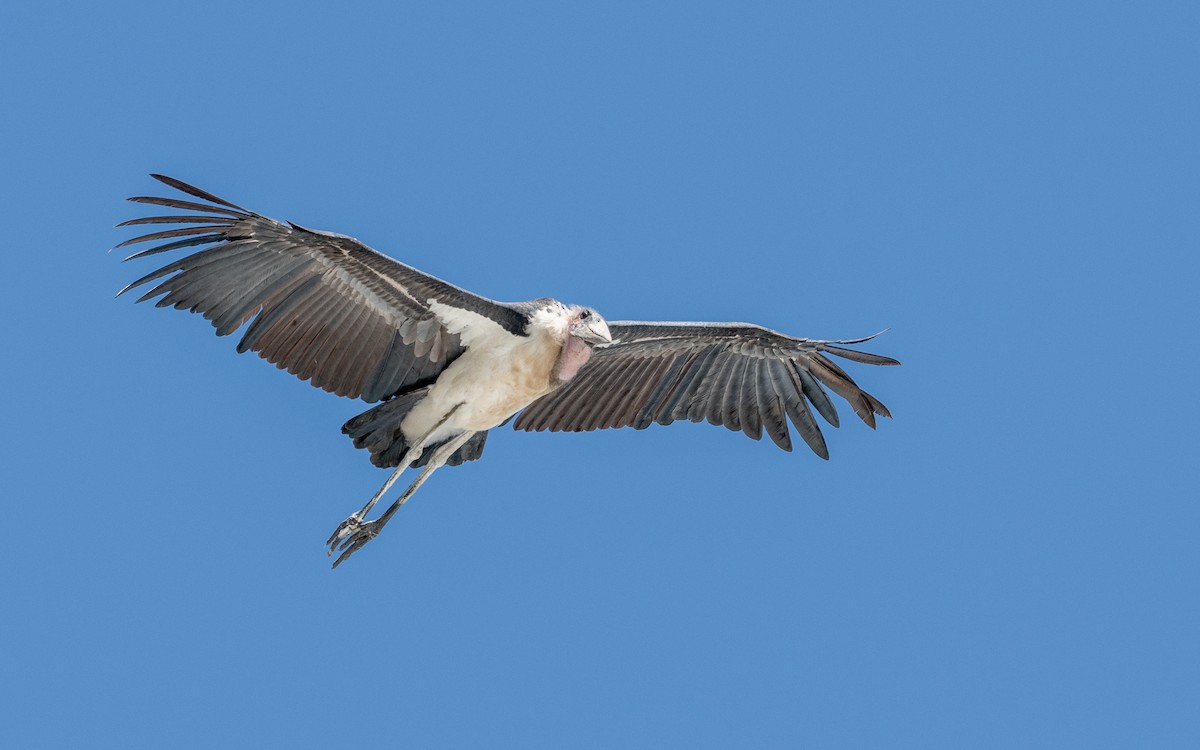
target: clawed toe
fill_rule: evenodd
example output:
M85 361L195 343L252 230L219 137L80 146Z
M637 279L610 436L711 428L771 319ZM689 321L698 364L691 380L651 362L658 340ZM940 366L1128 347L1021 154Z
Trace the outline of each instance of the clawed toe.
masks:
M365 523L357 523L352 531L348 528L343 535L347 538L336 548L342 552L331 567L336 568L354 553L377 535L382 527L378 520ZM329 554L331 555L337 542L335 539L331 544ZM335 533L335 538L343 531L339 526L339 531Z
M331 556L341 542L346 538L361 528L363 524L360 514L355 514L342 521L326 542L328 549L327 556Z
M373 502L344 520L327 540L327 556L331 556L336 552L342 552L333 564L334 569L368 542L377 536L407 498L403 497L394 503L378 518L368 522L362 519L375 503Z

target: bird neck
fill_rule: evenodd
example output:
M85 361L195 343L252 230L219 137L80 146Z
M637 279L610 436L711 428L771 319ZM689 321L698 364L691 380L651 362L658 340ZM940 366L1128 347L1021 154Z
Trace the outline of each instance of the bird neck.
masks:
M583 365L589 360L592 352L592 347L580 338L568 334L564 343L553 371L553 376L558 386L572 379Z

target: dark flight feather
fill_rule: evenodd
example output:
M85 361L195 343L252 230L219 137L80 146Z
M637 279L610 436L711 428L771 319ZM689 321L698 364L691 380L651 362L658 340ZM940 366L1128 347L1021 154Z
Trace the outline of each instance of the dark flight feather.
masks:
M843 344L863 343L871 338L837 342L793 338L762 327L743 323L694 323L610 322L613 343L596 347L592 357L572 381L528 406L513 423L516 430L584 431L627 426L643 429L652 423L669 424L678 419L712 422L760 440L764 430L781 449L792 449L785 415L809 447L822 458L828 458L828 449L808 403L831 425L838 426L838 415L822 384L847 400L865 423L874 428L876 415L891 416L885 406L864 391L825 354L873 365L897 365L895 359L844 348Z

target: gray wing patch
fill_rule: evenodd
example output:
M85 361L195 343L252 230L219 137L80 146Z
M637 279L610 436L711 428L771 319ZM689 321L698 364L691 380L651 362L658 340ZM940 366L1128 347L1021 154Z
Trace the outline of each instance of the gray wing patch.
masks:
M157 231L128 240L117 247L152 241L167 241L129 256L128 260L209 244L136 280L118 294L158 281L138 302L158 297L156 304L199 313L212 322L218 335L227 335L249 323L237 349L253 352L314 385L339 395L376 401L433 378L464 351L458 336L448 333L427 306L430 298L490 317L509 330L525 331L526 315L512 306L488 300L391 259L346 236L312 230L264 217L175 179L154 175L157 180L208 203L173 198L138 196L131 201L190 212L139 218L118 225L187 224L180 228Z
M864 391L824 353L877 365L898 365L895 359L838 347L867 340L832 342L797 339L751 324L619 322L609 324L615 342L595 350L592 358L569 383L528 406L513 425L517 430L585 431L630 426L641 430L654 423L669 424L677 420L702 421L740 431L758 441L764 432L783 450L792 450L788 420L815 454L828 459L828 449L811 409L837 427L837 413L822 384L849 401L863 422L874 428L876 415L891 416L884 405Z

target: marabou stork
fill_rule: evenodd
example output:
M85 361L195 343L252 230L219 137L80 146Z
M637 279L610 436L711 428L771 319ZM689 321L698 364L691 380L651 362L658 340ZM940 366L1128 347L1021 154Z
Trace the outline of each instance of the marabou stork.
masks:
M488 431L517 416L515 430L575 431L705 420L760 440L764 430L780 448L791 451L788 419L815 454L828 459L827 447L809 406L836 427L838 415L822 384L846 400L867 425L875 427L875 415L891 416L882 403L861 389L827 354L871 365L897 365L897 360L842 347L870 339L827 341L795 338L747 323L605 321L595 310L545 298L508 304L484 298L380 254L352 238L272 220L170 177L151 177L202 202L172 197L132 197L131 201L179 210L182 214L137 218L118 225L177 224L186 226L138 236L117 246L168 239L125 260L208 244L134 281L117 294L157 281L139 300L201 313L224 336L248 324L237 351L251 351L317 387L343 396L381 403L348 421L342 429L358 447L370 450L372 464L396 469L365 506L344 520L327 540L328 554L340 551L335 567L377 535L394 514L439 467L480 459ZM367 522L366 516L407 466L421 469L414 481L379 518Z

